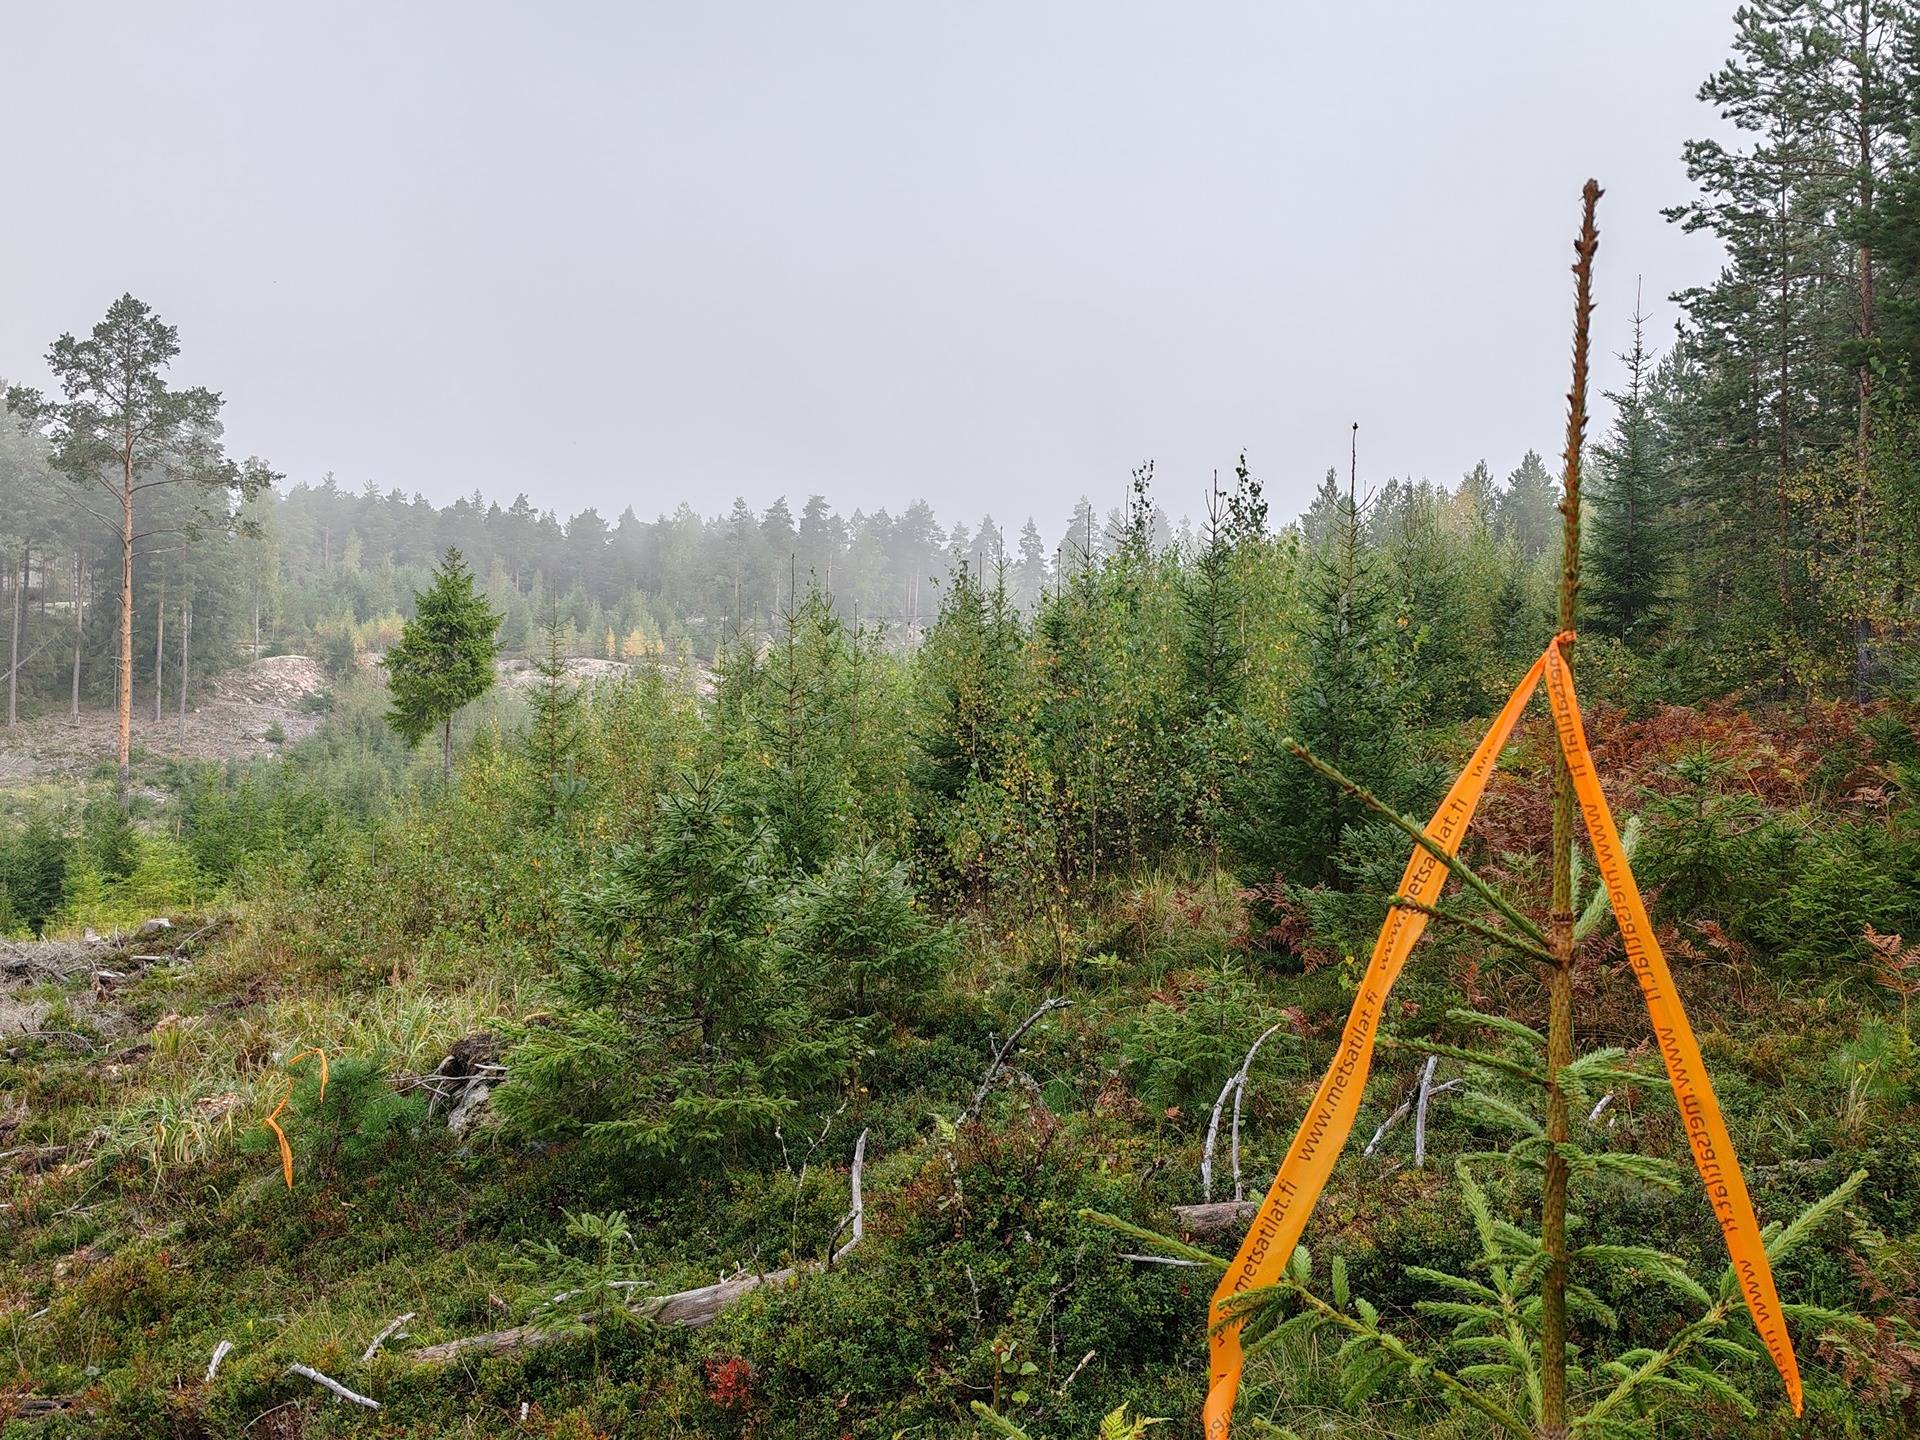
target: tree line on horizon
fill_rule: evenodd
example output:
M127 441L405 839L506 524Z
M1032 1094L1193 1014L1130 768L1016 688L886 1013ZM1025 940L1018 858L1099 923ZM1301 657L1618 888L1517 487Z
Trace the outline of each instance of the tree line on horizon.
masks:
M330 475L317 484L265 485L209 517L203 491L153 499L155 539L134 553L136 690L177 699L183 615L193 606L194 662L201 677L263 653L303 652L341 659L350 650L386 650L445 552L458 550L502 615L502 649L517 656L538 654L549 621L560 627L568 654L631 661L679 655L711 663L730 642L772 634L782 609L816 588L843 618L908 644L923 636L961 570L1031 612L1045 593L1119 553L1131 523L1119 506L1102 516L1084 495L1051 548L1029 518L1012 547L994 519L944 526L927 501L844 516L816 493L795 513L785 497L756 512L741 498L724 515L702 516L688 503L646 521L629 505L611 525L591 506L566 519L519 494L506 506L475 493L438 507L416 491L342 488ZM21 694L44 701L111 699L118 590L111 537L85 506L72 506L45 446L14 425L0 454L0 475L27 503L11 511L11 524L32 534L9 548L14 563L5 584L22 609ZM1501 488L1484 461L1454 490L1424 482L1388 481L1373 508L1380 540L1413 506L1462 499L1521 568L1537 561L1553 529L1552 482L1538 453L1529 452ZM1192 556L1202 544L1192 522L1148 505L1149 548ZM1310 543L1320 539L1340 489L1331 470L1297 527ZM1262 489L1241 456L1234 485L1243 493ZM1149 465L1135 479L1144 493L1154 479Z

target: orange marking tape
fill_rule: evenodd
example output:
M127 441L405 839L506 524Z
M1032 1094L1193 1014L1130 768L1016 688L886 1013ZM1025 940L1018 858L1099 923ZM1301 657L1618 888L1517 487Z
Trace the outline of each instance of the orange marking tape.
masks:
M1629 962L1639 983L1700 1177L1721 1229L1736 1278L1757 1331L1780 1374L1796 1416L1803 1410L1803 1391L1795 1357L1752 1203L1697 1043L1635 881L1590 754L1567 660L1556 641L1546 652L1546 682L1556 728L1597 865L1607 889Z
M284 1179L288 1190L293 1190L293 1158L289 1142L283 1130L277 1122L277 1118L291 1098L292 1086L290 1081L288 1088L274 1108L265 1118L263 1123L274 1132L277 1138L281 1155Z
M1487 780L1522 711L1544 675L1556 727L1596 859L1654 1027L1707 1196L1718 1218L1748 1310L1782 1377L1796 1415L1804 1404L1797 1366L1752 1205L1700 1054L1633 877L1592 763L1567 663L1558 636L1513 692L1430 822L1426 835L1448 854L1456 853ZM1230 1320L1225 1306L1234 1296L1278 1282L1356 1118L1367 1078L1382 1008L1428 918L1418 911L1394 908L1382 928L1332 1062L1257 1214L1210 1303L1210 1387L1203 1414L1206 1440L1227 1440L1244 1362L1237 1321ZM1417 846L1400 883L1399 893L1430 907L1440 894L1449 871L1428 850Z
M287 1089L272 1111L265 1117L263 1123L275 1133L279 1146L285 1183L290 1191L294 1188L293 1173L293 1158L288 1138L276 1120L291 1099L293 1085L290 1077ZM310 1056L316 1056L320 1064L319 1098L324 1098L329 1078L329 1062L325 1051L316 1046L297 1054L287 1062L288 1069Z
M329 1077L329 1062L326 1052L318 1047L312 1047L297 1054L287 1062L288 1069L310 1056L318 1057L320 1065L320 1079L318 1093L318 1099L324 1099Z
M1352 1006L1335 1059L1319 1087L1274 1182L1210 1303L1210 1387L1203 1414L1206 1440L1226 1440L1244 1362L1237 1321L1229 1322L1224 1306L1234 1295L1276 1283L1301 1236L1314 1204L1353 1125L1365 1087L1382 1007L1428 917L1418 911L1396 908L1388 913ZM1543 674L1544 658L1535 662L1510 697L1427 826L1427 835L1448 854L1456 852L1500 753ZM1429 906L1438 898L1449 872L1425 847L1416 847L1400 882L1399 893Z

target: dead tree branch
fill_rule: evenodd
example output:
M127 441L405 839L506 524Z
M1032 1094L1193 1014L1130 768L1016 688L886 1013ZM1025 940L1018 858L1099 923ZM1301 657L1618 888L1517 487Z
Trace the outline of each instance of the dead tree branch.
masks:
M1280 1022L1270 1027L1260 1035L1246 1053L1242 1063L1223 1087L1212 1110L1202 1157L1201 1174L1204 1200L1211 1201L1213 1162L1220 1120L1229 1094L1234 1097L1234 1105L1231 1149L1236 1195L1240 1193L1240 1172L1238 1160L1238 1137L1243 1095L1253 1061L1264 1044L1285 1022Z
M388 1339L392 1338L400 1331L401 1327L415 1318L415 1312L408 1312L393 1319L367 1346L361 1358L363 1364L370 1362Z
M367 1408L377 1410L381 1408L379 1402L350 1389L328 1376L306 1365L297 1362L288 1366L287 1373L302 1376L343 1399Z
M999 1046L981 1083L959 1121L964 1125L975 1119L1011 1054L1024 1034L1043 1017L1051 1012L1069 1007L1073 1003L1069 998L1051 997L1046 1000L1010 1033L1005 1042Z
M624 1307L631 1316L657 1324L698 1328L710 1323L732 1306L760 1289L787 1287L808 1273L829 1270L832 1263L844 1258L864 1237L863 1173L868 1132L863 1130L856 1144L851 1177L851 1209L840 1225L852 1224L852 1238L831 1252L828 1262L807 1262L764 1273L742 1273L706 1286L633 1302ZM502 1330L458 1338L409 1352L408 1358L419 1364L439 1364L462 1357L491 1355L529 1350L569 1338L577 1331L525 1325ZM590 1323L600 1316L583 1317Z

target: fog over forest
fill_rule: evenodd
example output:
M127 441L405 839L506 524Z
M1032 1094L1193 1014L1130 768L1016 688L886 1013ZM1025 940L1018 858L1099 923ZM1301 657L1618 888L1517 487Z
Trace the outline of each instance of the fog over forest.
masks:
M1692 194L1676 137L1726 130L1691 94L1724 54L1730 7L1621 0L1598 18L1500 0L1463 19L1446 6L1208 7L1180 17L1143 7L986 5L961 14L859 3L821 11L578 6L569 23L506 5L331 6L326 17L209 5L12 6L0 55L0 126L37 139L10 157L8 193L49 220L0 233L0 272L19 278L0 312L0 377L44 387L43 348L128 289L184 330L180 380L222 390L231 450L264 455L292 482L419 491L440 506L476 490L505 505L519 492L558 514L724 510L823 493L844 515L927 500L945 524L1034 520L1051 545L1081 493L1103 514L1121 502L1131 467L1155 459L1168 513L1199 518L1207 477L1247 450L1280 514L1297 514L1360 420L1367 473L1451 484L1484 457L1503 475L1530 449L1552 455L1563 377L1565 240L1544 197L1597 173L1615 201L1595 350L1609 388L1630 341L1632 277L1642 274L1656 349L1681 313L1667 296L1715 276L1722 247L1660 219ZM89 103L67 104L68 57L86 54Z

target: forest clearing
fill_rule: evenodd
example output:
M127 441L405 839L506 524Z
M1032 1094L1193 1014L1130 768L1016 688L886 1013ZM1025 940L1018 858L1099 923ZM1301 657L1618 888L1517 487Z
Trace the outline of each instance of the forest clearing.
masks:
M1694 198L1661 213L1718 244L1711 279L1672 291L1673 336L1654 333L1633 202L1591 180L1523 203L1553 218L1553 326L1524 332L1565 405L1526 422L1542 441L1444 483L1371 465L1372 422L1341 420L1318 488L1237 448L1199 474L1142 460L1106 514L1086 496L1022 527L942 522L926 500L836 510L821 493L706 514L664 480L620 480L623 510L312 478L241 453L242 395L190 384L219 349L130 291L12 366L0 428L0 643L7 647L0 818L0 1440L268 1438L841 1440L1407 1437L1411 1440L1852 1440L1913 1432L1920 1396L1920 533L1920 9L1910 0L1782 0L1742 7L1701 98L1715 128L1680 151ZM1454 336L1397 334L1436 373ZM756 364L726 370L743 438ZM553 461L553 496L593 495L573 461ZM1398 382L1378 367L1351 381L1371 408ZM1061 501L1022 480L994 503ZM330 415L346 436L385 411Z
M312 705L329 687L321 668L305 656L273 656L222 674L212 682L206 694L183 715L140 716L134 742L157 757L203 761L265 758L276 746L304 739L318 728L322 714ZM91 704L74 713L49 712L22 722L0 735L0 786L20 786L38 779L89 775L113 749L115 721L111 711Z

